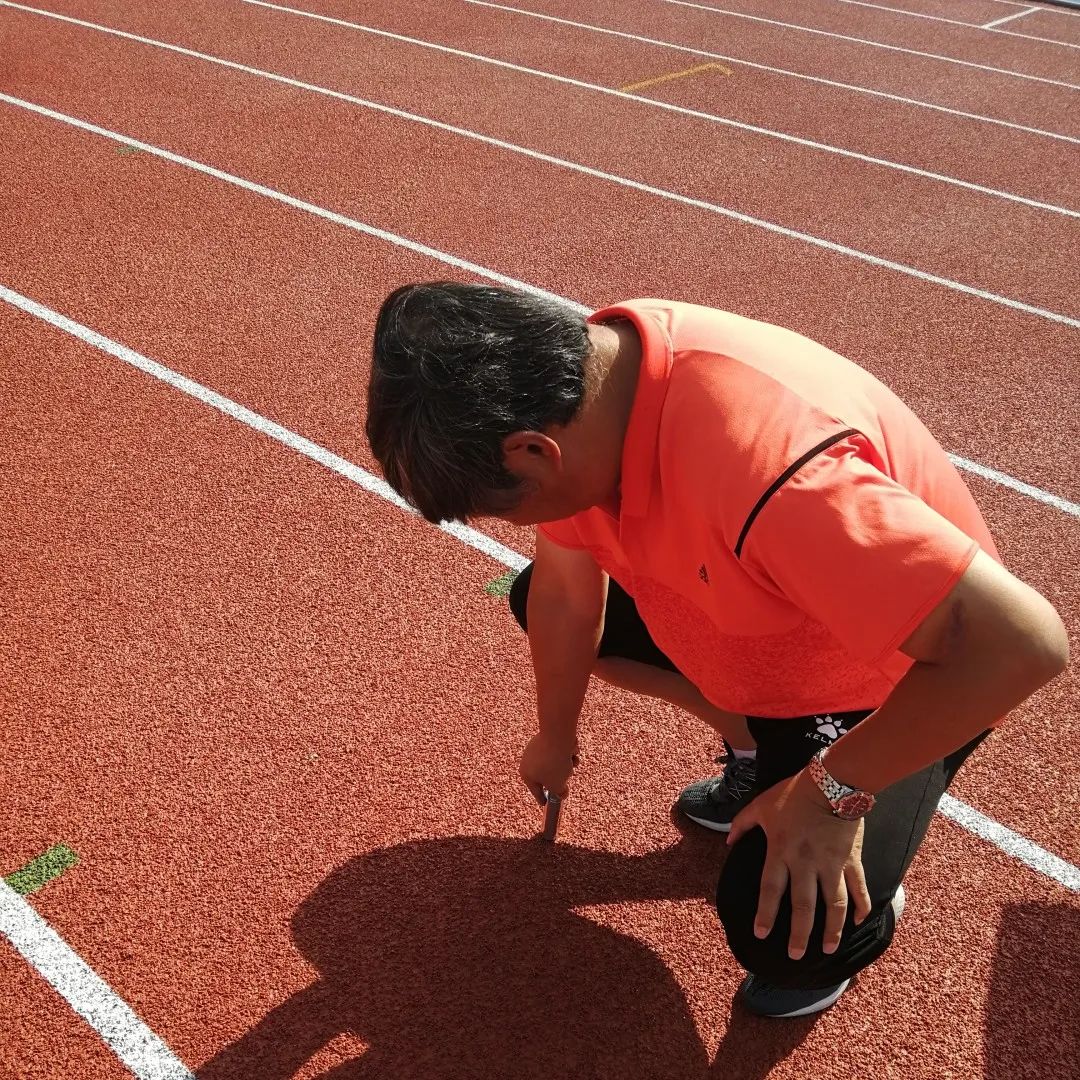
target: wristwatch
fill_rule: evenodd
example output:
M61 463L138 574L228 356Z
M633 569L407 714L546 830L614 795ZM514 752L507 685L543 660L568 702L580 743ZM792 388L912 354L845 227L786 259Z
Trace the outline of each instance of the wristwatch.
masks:
M864 816L873 808L876 800L874 794L839 783L826 769L823 760L828 748L824 748L815 755L808 765L809 774L832 806L834 815L845 820L856 820Z

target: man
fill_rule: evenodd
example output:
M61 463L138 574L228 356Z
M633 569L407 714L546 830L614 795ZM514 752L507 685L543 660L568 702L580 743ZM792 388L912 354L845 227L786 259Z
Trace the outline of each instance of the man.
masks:
M400 288L385 301L376 325L367 433L388 481L431 522L492 516L537 528L535 562L516 580L510 604L528 635L536 678L538 729L521 758L521 776L535 798L566 793L578 753L577 720L590 676L685 707L720 733L729 749L723 774L687 787L677 804L693 821L730 834L716 904L734 955L749 972L739 993L746 1007L769 1016L799 1016L827 1008L889 944L904 901L901 883L941 796L969 753L1008 712L1064 669L1069 656L1064 626L1048 601L1005 571L974 501L944 451L905 405L865 370L795 333L709 308L654 300L623 302L585 319L556 301L483 285L433 283Z

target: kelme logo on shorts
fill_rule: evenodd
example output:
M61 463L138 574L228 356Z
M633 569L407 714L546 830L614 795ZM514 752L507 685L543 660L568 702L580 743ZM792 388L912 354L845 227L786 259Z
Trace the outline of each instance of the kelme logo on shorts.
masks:
M840 722L833 719L830 714L823 717L815 717L816 732L807 732L807 737L823 743L830 743L836 740L848 730Z

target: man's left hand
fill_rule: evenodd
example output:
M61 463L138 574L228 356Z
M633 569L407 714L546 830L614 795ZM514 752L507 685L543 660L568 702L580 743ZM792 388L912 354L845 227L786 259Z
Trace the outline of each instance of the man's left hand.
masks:
M829 955L838 948L850 900L854 907L856 923L860 923L870 914L871 906L861 860L864 820L848 821L836 817L822 792L805 770L763 792L734 819L728 839L729 846L757 825L763 829L767 839L767 853L762 875L754 930L756 938L763 939L772 931L779 905L790 883L792 913L788 955L795 961L804 956L816 913L819 885L827 910L822 950Z

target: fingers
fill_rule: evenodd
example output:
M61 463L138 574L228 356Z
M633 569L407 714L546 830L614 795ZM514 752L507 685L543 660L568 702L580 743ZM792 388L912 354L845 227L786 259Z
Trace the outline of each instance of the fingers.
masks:
M758 825L757 814L754 801L736 815L731 824L726 843L729 847L734 845L740 837Z
M834 954L839 946L847 918L848 904L848 889L844 875L840 874L832 877L823 876L819 879L822 894L826 907L826 917L822 945L822 949L825 954Z
M814 923L818 896L818 878L812 867L802 866L791 868L791 924L788 948L789 959L798 960L804 956Z
M761 879L757 912L755 917L754 932L758 939L765 939L773 928L780 903L786 891L788 882L788 868L781 859L767 855Z
M861 924L871 913L872 904L867 885L863 868L861 861L856 860L848 864L845 868L844 876L847 890L850 895L856 924Z

